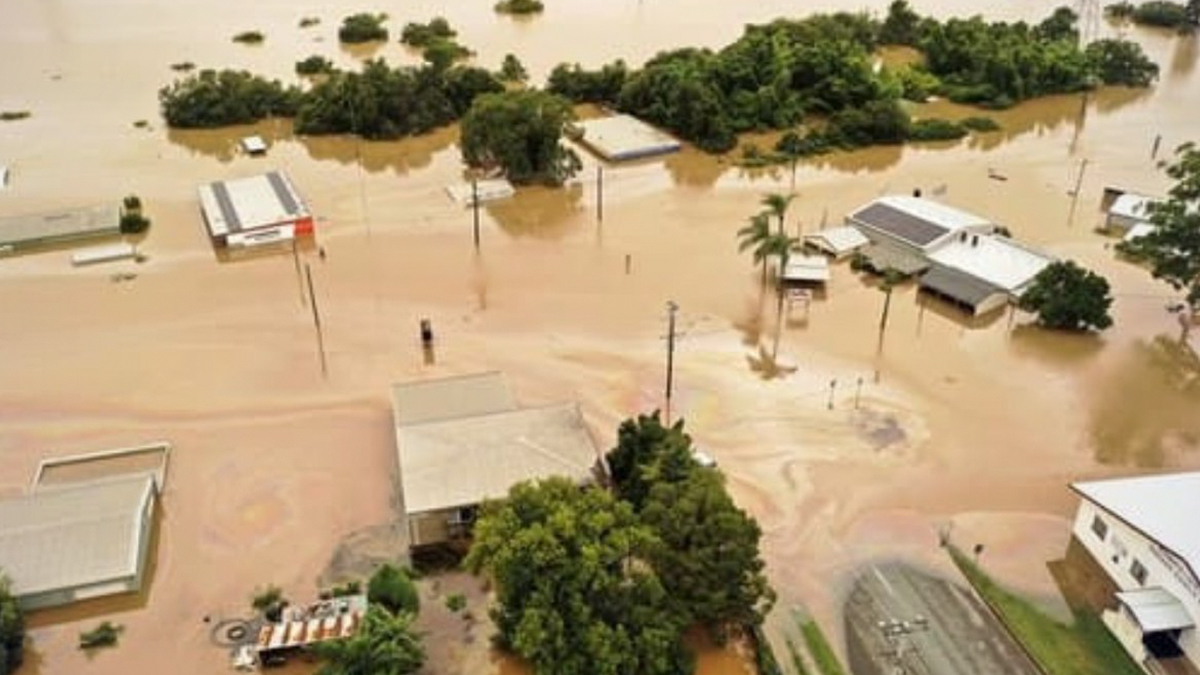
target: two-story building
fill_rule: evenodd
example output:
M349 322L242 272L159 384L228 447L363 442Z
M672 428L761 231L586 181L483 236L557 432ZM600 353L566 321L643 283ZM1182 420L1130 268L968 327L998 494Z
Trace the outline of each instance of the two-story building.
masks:
M1200 523L1196 515L1200 508L1200 472L1186 472L1072 483L1071 488L1082 497L1073 526L1072 551L1085 550L1095 578L1105 586L1102 620L1129 653L1148 672L1200 672L1200 638L1195 627L1200 619Z

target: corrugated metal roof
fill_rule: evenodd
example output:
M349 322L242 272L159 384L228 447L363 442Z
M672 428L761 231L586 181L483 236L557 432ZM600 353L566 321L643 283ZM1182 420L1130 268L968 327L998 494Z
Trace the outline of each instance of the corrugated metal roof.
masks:
M396 425L400 427L416 424L514 410L517 406L503 373L492 372L403 383L393 386L393 412Z
M120 213L116 205L109 204L98 206L63 210L45 213L5 217L0 219L0 246L9 245L14 246L45 241L80 237L114 235L119 232Z
M679 141L667 134L635 117L625 114L619 114L610 116L579 121L574 125L583 132L580 142L607 160L618 161L634 159L678 151L682 147Z
M213 237L292 222L306 218L310 215L287 176L281 172L273 171L267 173L229 181L220 181L200 186L198 192L206 223Z
M14 596L20 596L120 579L135 575L139 566L139 543L142 536L141 514L147 499L151 499L155 489L154 477L148 473L58 487L47 486L26 497L0 503L0 566L12 580Z
M1121 519L1182 559L1190 566L1193 576L1200 572L1200 528L1196 524L1196 514L1200 509L1200 472L1182 472L1074 483L1071 487L1085 498Z
M987 299L999 293L1007 293L1004 289L969 274L965 272L939 265L935 265L921 277L919 284L921 288L928 289L973 307L977 306Z
M817 282L824 283L830 279L829 263L824 256L818 255L810 256L804 255L791 257L782 275L784 281L807 282Z
M409 514L441 510L476 504L486 499L504 497L512 485L524 480L563 476L583 482L592 478L599 455L576 404L566 403L546 407L500 412L399 427L397 441L404 507Z
M869 239L862 234L857 228L850 226L842 226L823 230L803 236L805 241L836 255L842 255L869 244Z
M862 254L866 257L872 268L881 273L888 269L893 269L902 274L908 276L918 273L928 268L931 264L923 257L915 254L902 251L892 247L876 244L870 244L861 250Z
M1120 602L1126 606L1137 622L1143 633L1150 633L1168 630L1175 630L1193 627L1196 624L1180 600L1161 587L1154 587L1118 592L1116 596Z
M966 228L991 228L991 222L981 217L929 199L904 196L889 196L878 199L848 216L851 222L869 227L919 248L924 248L946 234Z

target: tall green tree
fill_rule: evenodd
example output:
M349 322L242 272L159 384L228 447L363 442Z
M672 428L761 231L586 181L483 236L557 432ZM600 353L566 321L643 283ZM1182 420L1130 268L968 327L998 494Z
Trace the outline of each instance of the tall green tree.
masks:
M497 626L499 644L529 661L538 675L682 675L691 671L692 663L680 640L684 626L682 618L673 613L657 575L645 561L650 550L659 544L649 528L639 523L630 505L599 488L582 488L562 477L535 483L514 485L505 501L485 503L476 525L473 545L464 563L472 572L489 574L496 588L496 603L491 612Z
M1135 257L1147 260L1155 277L1167 281L1174 289L1186 292L1187 301L1194 311L1200 311L1200 150L1191 142L1177 148L1174 162L1166 167L1167 174L1176 181L1168 193L1168 199L1151 206L1151 221L1156 227L1146 235L1122 246L1123 251Z
M880 28L879 37L880 43L886 45L901 45L914 46L918 44L919 34L920 17L905 0L893 0L890 4L885 20Z
M502 81L509 82L524 82L528 80L528 73L521 61L513 53L508 53L504 57L499 73L499 77Z
M0 569L0 675L7 675L13 672L21 665L23 658L23 649L25 630L23 615L15 597L11 593L11 588L9 580Z
M1048 328L1070 330L1105 329L1113 324L1108 312L1112 300L1107 279L1070 261L1057 261L1042 269L1019 299L1019 306L1022 310L1037 312L1039 324Z
M736 231L739 241L738 249L740 253L750 249L753 253L753 259L756 264L761 264L762 270L762 282L765 287L767 272L767 264L768 256L764 245L770 238L770 213L763 212L751 217L749 224Z
M781 280L788 263L792 254L800 249L800 240L785 233L774 233L768 237L763 246L768 257L774 257L778 258L777 278Z
M654 483L640 513L641 521L651 527L663 543L649 556L673 604L694 623L703 624L718 641L723 639L730 629L760 624L774 602L775 596L764 574L764 564L759 554L760 529L754 519L735 506L726 491L720 473L714 469L694 466L683 481L661 481Z
M462 156L467 165L488 170L500 170L512 181L518 183L540 182L557 185L572 177L582 167L578 156L560 143L565 125L573 118L572 109L566 99L535 89L489 93L477 97L462 121Z
M407 675L420 669L425 659L425 653L419 637L411 627L412 615L405 612L394 614L379 605L370 605L357 630L346 639L319 642L313 647L316 654L325 661L317 675Z
M766 195L762 198L760 203L767 208L770 214L778 219L778 231L781 235L784 231L787 210L796 196L795 194L771 193Z
M692 440L683 430L682 419L669 427L663 425L658 410L648 415L643 414L625 421L619 426L616 445L606 456L615 492L619 498L640 510L653 484L661 482L677 482L685 479L695 463L692 453Z

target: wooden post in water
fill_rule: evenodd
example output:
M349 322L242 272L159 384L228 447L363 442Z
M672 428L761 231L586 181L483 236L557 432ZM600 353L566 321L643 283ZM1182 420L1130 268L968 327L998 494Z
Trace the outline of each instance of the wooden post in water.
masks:
M603 168L601 165L597 165L597 174L596 178L597 184L597 219L602 222L603 218Z
M1157 154L1159 149L1162 138L1162 134L1158 134L1155 138L1152 148L1151 157L1152 160L1156 159Z

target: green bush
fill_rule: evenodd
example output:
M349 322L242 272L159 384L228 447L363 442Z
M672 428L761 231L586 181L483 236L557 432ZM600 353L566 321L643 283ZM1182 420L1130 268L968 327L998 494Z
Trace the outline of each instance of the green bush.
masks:
M624 61L618 60L595 71L586 71L578 64L569 65L561 62L551 71L547 83L547 90L575 102L588 102L609 103L616 102L629 76L629 71Z
M151 223L149 219L139 213L133 212L127 212L121 215L119 227L122 234L139 234L146 231L149 227Z
M362 583L357 580L351 580L339 585L334 585L330 591L330 596L335 598L358 595L362 593Z
M456 613L464 609L467 604L467 599L463 593L455 593L448 595L445 601L445 605L448 610Z
M257 590L251 600L251 608L261 614L269 621L280 621L283 609L289 604L280 588L272 583L264 588Z
M91 649L116 645L118 641L120 633L124 631L124 626L112 624L110 621L105 621L91 631L81 632L79 635L79 649Z
M415 614L419 611L419 597L416 587L406 571L389 564L385 564L374 573L368 583L367 589L368 601L372 603L377 603L394 613L405 612Z
M958 121L960 125L969 130L977 132L987 132L999 130L1001 127L993 118L982 116L971 116Z
M436 17L426 24L411 22L405 25L402 31L400 42L415 47L424 47L439 39L454 38L457 34L443 17Z
M338 32L339 42L351 44L387 40L389 35L388 31L383 25L387 18L386 14L358 13L344 18Z
M935 76L922 68L907 66L894 71L894 75L901 86L901 96L905 99L916 102L924 102L941 88L941 81Z
M960 139L968 134L968 130L960 123L938 118L930 118L914 121L911 126L908 139L918 141L943 141Z
M20 111L6 111L0 112L0 121L15 121L25 119L31 117L31 112L26 110L22 110Z
M1105 7L1105 13L1107 17L1120 20L1132 18L1137 8L1132 2L1124 1L1112 4Z
M1188 24L1187 7L1182 4L1165 0L1152 0L1141 4L1132 12L1132 19L1136 24L1169 28L1182 28Z
M296 114L301 98L301 92L296 87L285 87L277 80L267 80L244 71L204 69L159 90L159 99L163 115L169 126L177 128L208 128L236 124L252 123L274 115L291 116Z
M1159 67L1148 58L1137 44L1126 40L1114 39L1101 39L1088 44L1085 51L1090 67L1103 84L1139 87L1148 86L1158 77Z
M298 24L300 28L307 28L315 26L320 23L320 19L317 17L304 17L300 19Z
M245 44L259 44L265 41L265 35L258 31L246 31L233 36L232 41Z
M180 72L187 72L192 71L195 67L195 63L188 61L183 61L171 64L170 68L175 71Z
M140 198L136 195L128 195L123 200L123 206L128 211L140 213L142 206Z
M541 0L501 0L494 5L494 10L501 13L514 14L531 14L543 11L544 6Z
M295 63L295 72L300 75L314 75L331 73L334 69L332 61L320 55L314 55Z
M499 79L506 82L525 82L528 78L528 74L524 66L514 54L509 53L505 55L499 73Z

